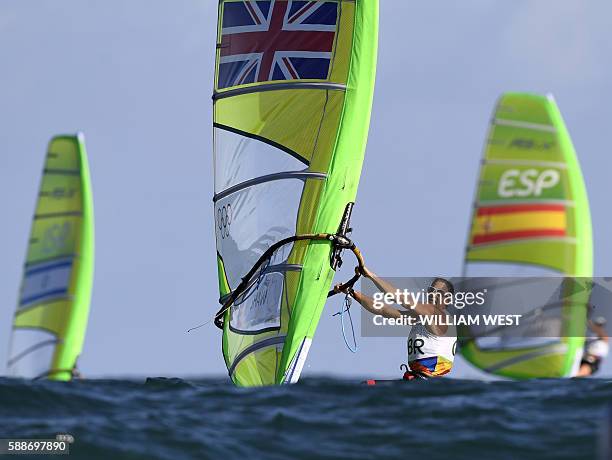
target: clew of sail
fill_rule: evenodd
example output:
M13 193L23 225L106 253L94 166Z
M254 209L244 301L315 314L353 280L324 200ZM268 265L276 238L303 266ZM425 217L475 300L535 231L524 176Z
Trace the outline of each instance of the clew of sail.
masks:
M293 1L289 0L253 1L220 0L219 6L218 35L214 100L214 164L215 184L214 207L220 301L223 305L234 294L236 298L223 316L223 355L232 381L241 387L297 382L303 366L334 275L330 262L333 248L329 241L308 239L281 245L258 269L243 292L234 292L247 274L272 245L288 238L308 234L336 232L348 203L354 201L360 176L370 118L376 63L378 12L378 0Z
M471 276L559 276L559 284L554 294L559 302L557 308L546 310L547 316L554 316L558 326L557 332L549 338L515 337L510 341L479 338L476 330L465 329L462 334L472 338L461 346L462 355L474 365L490 373L512 378L565 377L571 375L581 354L584 338L588 292L578 281L560 277L592 277L592 239L590 214L586 191L578 161L569 135L554 99L550 96L510 93L500 97L494 112L481 168L465 261L465 274ZM536 310L531 315L544 311Z
M59 136L52 139L49 145L33 220L17 309L14 318L8 364L8 376L24 378L48 378L54 380L70 380L83 344L88 318L93 275L94 242L93 209L88 165L83 134L72 136Z

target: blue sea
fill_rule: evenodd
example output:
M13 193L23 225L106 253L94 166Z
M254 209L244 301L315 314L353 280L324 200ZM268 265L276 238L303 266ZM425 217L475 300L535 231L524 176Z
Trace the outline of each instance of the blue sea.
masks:
M499 381L489 382L446 379L431 381L396 382L367 387L359 381L309 377L293 386L247 389L235 388L226 380L191 380L151 378L139 380L88 380L65 383L0 379L0 438L54 438L59 433L67 433L75 437L68 456L52 458L94 459L308 459L583 459L606 458L607 433L610 424L609 405L612 400L612 381L594 379L582 380L538 380L523 382Z

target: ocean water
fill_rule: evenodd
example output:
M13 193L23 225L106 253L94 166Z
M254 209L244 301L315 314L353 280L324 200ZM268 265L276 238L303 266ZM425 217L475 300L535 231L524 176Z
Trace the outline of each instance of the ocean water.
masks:
M585 459L600 458L610 421L609 405L612 400L612 380L542 380L523 382L498 381L488 382L447 379L390 384L368 387L357 381L311 378L292 386L246 389L235 388L227 380L193 380L151 378L139 380L94 380L66 383L25 381L0 379L0 438L54 438L57 433L68 433L75 437L68 456L53 458L94 459L281 459L392 459Z

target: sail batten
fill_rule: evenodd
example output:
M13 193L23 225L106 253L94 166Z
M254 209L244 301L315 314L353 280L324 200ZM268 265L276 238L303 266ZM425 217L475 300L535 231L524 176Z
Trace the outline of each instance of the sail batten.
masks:
M239 95L269 91L289 90L310 89L341 91L347 91L347 86L343 84L315 82L302 82L300 83L274 83L253 87L238 88L221 92L214 92L213 97L213 101L214 101Z

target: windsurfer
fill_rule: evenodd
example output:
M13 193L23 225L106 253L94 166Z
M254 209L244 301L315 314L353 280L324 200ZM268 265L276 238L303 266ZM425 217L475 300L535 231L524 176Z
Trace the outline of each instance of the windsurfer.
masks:
M390 305L376 306L373 298L351 288L343 288L341 284L334 287L337 292L341 291L352 297L366 310L375 315L381 315L386 318L400 319L405 314L419 319L426 316L438 316L440 320L425 324L419 322L411 328L407 341L408 355L408 365L405 369L404 380L410 380L420 378L438 377L449 373L453 365L457 339L455 327L446 325L447 306L450 302L446 293L454 294L454 288L451 282L443 278L434 278L427 290L427 303L415 303L406 298L397 304L406 311L399 310ZM365 277L369 278L380 291L387 293L395 293L398 289L380 277L364 266L362 273Z
M588 328L595 333L596 337L586 341L584 354L576 377L585 377L593 375L598 371L602 361L609 354L609 337L605 329L606 321L602 316L594 320L588 319Z

